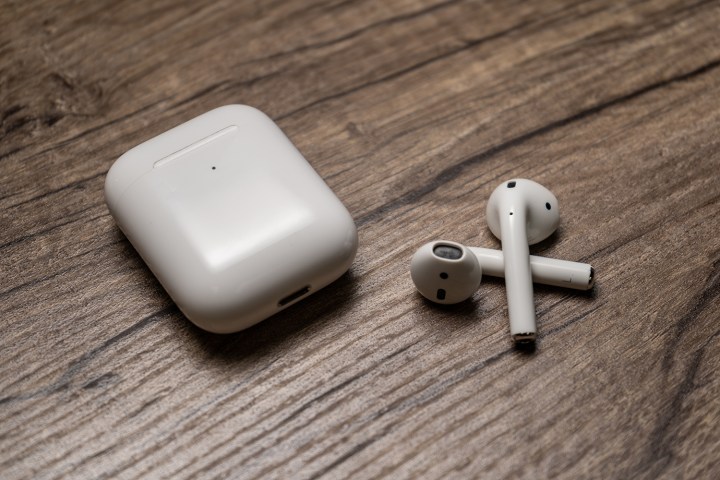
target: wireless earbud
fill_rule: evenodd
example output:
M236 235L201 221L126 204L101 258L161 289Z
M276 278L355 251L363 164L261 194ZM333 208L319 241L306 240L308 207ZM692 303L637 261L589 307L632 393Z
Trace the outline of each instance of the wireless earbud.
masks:
M530 266L533 283L582 290L588 290L593 287L595 279L594 268L589 264L530 255ZM467 247L476 257L482 268L483 275L504 278L504 256L502 251L491 249L475 247Z
M470 297L480 286L482 274L482 269L476 257L464 246L454 242L438 241L428 243L419 248L413 256L411 262L411 277L418 291L427 299L437 303L448 304L458 303Z
M428 243L419 248L413 256L411 262L411 277L418 291L427 299L437 303L448 304L457 303L470 298L480 285L482 274L504 278L504 261L503 252L485 248L467 247L455 242L441 240ZM533 282L548 285L584 290L592 288L594 281L594 269L588 264L534 256L530 256L530 267Z
M533 181L525 179L513 179L502 184L493 191L488 202L486 215L488 225L493 234L501 240L504 259L504 268L511 334L515 343L527 343L534 342L536 335L536 323L529 250L529 246L548 238L556 229L559 223L559 213L557 199L548 189Z

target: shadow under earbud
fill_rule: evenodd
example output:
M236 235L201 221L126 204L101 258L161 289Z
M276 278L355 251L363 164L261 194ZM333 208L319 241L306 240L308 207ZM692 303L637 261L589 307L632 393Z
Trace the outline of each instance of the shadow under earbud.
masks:
M524 355L530 355L534 354L537 350L537 341L532 341L528 342L513 342L514 350Z
M555 243L560 235L562 228L560 225L550 236L543 240L535 244L529 246L530 254L535 255L543 256L541 253L548 249L551 245Z
M419 318L424 323L426 319L432 330L436 330L439 321L447 328L453 329L460 328L482 321L483 316L478 305L478 301L472 298L453 304L441 304L430 301L417 292L417 303L423 306L427 315L420 315Z
M584 298L591 300L597 298L598 292L597 294L598 285L596 284L588 290L581 290L540 284L538 283L533 283L533 290L536 295L565 296L570 295L579 298Z

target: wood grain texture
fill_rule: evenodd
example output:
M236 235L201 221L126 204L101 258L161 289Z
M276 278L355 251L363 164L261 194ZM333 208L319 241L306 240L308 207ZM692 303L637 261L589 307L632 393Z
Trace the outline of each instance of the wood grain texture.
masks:
M718 478L720 474L720 322L720 2L669 1L346 1L75 2L5 1L0 6L0 338L0 478ZM114 224L102 199L104 177L113 160L131 147L212 108L232 102L254 105L273 117L349 209L359 228L361 246L351 270L333 285L251 329L227 337L204 333L186 321ZM533 249L533 253L592 263L598 272L597 286L588 294L536 287L539 339L535 353L515 351L509 341L503 281L487 279L470 302L442 309L420 299L408 276L409 257L423 242L439 238L498 248L484 221L485 202L495 185L510 177L530 177L551 189L560 200L562 219L558 233Z

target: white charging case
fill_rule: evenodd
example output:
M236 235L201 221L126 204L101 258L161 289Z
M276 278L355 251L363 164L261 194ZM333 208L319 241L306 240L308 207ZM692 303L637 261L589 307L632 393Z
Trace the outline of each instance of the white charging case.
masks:
M255 324L333 282L350 267L357 249L357 230L348 211L275 123L259 110L243 105L229 105L210 111L129 150L112 165L105 180L105 200L116 222L182 312L198 327L216 333L236 332Z

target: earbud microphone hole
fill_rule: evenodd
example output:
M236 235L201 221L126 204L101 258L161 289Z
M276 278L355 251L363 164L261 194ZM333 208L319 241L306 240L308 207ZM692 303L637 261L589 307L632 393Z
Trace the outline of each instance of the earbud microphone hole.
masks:
M447 279L448 278L448 274L445 272L441 272L439 276L443 279Z

